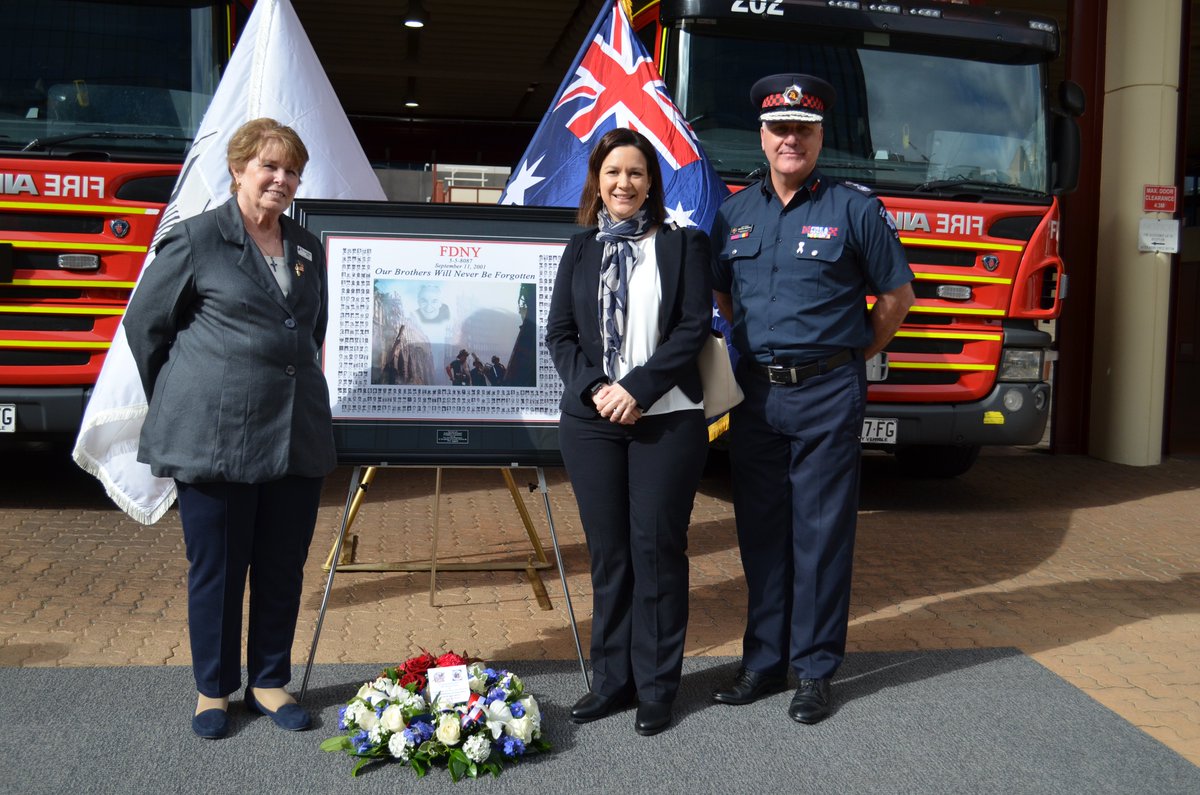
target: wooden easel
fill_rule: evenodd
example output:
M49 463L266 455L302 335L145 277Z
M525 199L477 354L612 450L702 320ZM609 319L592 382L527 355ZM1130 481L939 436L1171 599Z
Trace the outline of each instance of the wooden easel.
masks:
M431 555L428 561L360 563L354 561L357 537L350 537L349 552L344 552L349 531L379 466L356 466L353 470L341 527L323 567L329 574L323 596L299 696L300 701L305 695L335 575L339 571L430 571L430 605L435 607L436 575L438 570L455 571L525 571L540 606L546 610L553 609L539 571L551 566L511 474L512 466L499 468L523 522L534 553L526 563L508 562L474 563L438 563L437 556L443 467L436 467ZM537 467L538 489L542 495L556 562L585 687L591 689L553 521L543 467Z

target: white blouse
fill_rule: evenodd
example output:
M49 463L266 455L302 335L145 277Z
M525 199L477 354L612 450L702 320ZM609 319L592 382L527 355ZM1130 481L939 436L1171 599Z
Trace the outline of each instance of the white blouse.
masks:
M618 381L636 367L645 363L656 350L660 337L659 312L662 296L655 246L656 232L634 243L634 264L628 276L628 290L622 355L617 364L617 373L611 374L613 382ZM643 415L662 414L676 411L703 408L703 402L694 402L676 385L658 399Z

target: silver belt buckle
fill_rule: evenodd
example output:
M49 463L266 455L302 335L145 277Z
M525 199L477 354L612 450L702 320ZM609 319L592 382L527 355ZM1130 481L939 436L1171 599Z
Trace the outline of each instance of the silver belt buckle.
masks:
M790 385L795 383L794 369L774 366L767 366L767 372L768 380L771 384L782 385Z

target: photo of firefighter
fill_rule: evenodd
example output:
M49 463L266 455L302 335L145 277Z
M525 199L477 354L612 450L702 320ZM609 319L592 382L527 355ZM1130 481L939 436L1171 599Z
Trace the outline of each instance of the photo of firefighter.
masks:
M371 385L392 385L451 386L467 388L536 387L536 283L492 280L464 284L449 280L438 283L403 279L378 279L374 282L373 303Z

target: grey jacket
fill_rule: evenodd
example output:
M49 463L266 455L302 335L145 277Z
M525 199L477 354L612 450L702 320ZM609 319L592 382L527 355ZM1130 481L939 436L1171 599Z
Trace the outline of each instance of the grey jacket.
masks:
M314 476L328 475L336 463L328 389L319 361L326 328L328 292L324 251L318 239L287 217L282 217L285 261L297 276L286 299L246 230L235 198L219 207L179 223L162 239L130 302L123 323L150 407L140 438L138 460L150 465L155 475L190 482L220 481L260 484L289 475Z

